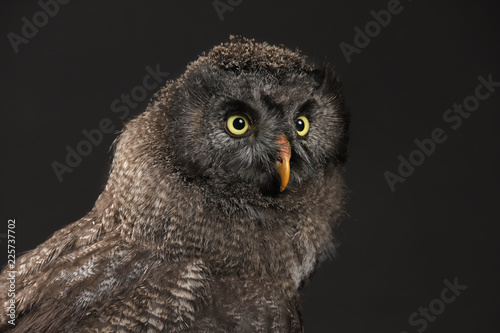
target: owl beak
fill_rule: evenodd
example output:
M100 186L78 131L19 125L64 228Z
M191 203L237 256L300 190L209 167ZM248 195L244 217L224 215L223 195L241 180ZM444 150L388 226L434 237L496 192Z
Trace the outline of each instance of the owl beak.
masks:
M284 191L288 184L290 176L290 168L291 148L290 144L286 137L282 133L279 137L277 141L279 143L280 149L279 154L276 160L276 168L278 172L281 182L280 188L280 192Z

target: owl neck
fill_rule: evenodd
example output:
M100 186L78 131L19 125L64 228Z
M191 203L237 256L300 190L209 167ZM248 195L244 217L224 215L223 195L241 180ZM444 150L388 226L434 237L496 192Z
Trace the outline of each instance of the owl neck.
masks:
M212 192L194 182L188 182L175 172L143 172L142 177L132 177L125 191L123 182L126 172L121 170L119 178L111 177L102 199L106 198L101 215L114 217L107 229L119 231L127 245L149 248L159 259L180 261L202 258L214 273L249 273L287 276L298 286L313 272L318 263L334 252L333 232L342 214L342 183L337 172L333 169L322 177L324 184L318 191L317 184L303 187L300 192L284 193L282 198L245 200L223 195L216 196Z

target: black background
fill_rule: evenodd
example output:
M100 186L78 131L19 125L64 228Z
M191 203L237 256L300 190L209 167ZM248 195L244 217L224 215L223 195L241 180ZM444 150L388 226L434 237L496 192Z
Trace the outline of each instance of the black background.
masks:
M7 219L16 218L16 250L18 254L36 246L56 230L88 213L105 184L111 157L109 147L117 134L105 134L102 142L60 183L51 166L52 161L64 162L67 144L74 148L84 137L81 130L97 128L101 119L108 118L121 130L122 122L110 107L112 101L141 83L148 65L171 73L169 78L174 79L203 51L227 40L231 33L303 50L312 62L320 65L325 59L333 64L343 80L345 95L353 115L350 160L347 165L346 179L351 191L349 209L351 218L344 222L338 258L323 264L304 293L303 306L306 332L415 332L424 326L411 326L408 319L411 314L440 296L446 278L469 287L426 328L425 332L498 332L500 326L496 318L500 311L499 222L497 210L499 177L498 163L500 88L487 99L455 131L442 119L445 111L474 93L480 75L500 82L500 7L497 1L446 1L401 0L403 10L348 63L338 45L342 42L353 44L355 25L362 29L372 18L369 11L386 9L388 1L244 1L220 20L211 1L72 1L60 7L58 13L15 53L7 37L8 32L21 33L23 15L30 20L41 7L34 1L3 0L0 7L1 106L2 110L1 195L1 261L6 262ZM434 128L442 128L448 138L392 193L384 177L384 171L397 172L399 154L406 157L416 148L414 140L428 138ZM128 119L144 110L146 101L132 111Z

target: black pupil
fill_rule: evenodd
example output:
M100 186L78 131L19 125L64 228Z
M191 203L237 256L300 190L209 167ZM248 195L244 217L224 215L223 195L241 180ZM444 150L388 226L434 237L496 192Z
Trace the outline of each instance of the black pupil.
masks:
M237 130L241 130L245 128L245 120L242 118L236 118L233 122L233 127Z
M300 132L304 130L305 126L304 122L302 121L304 120L299 119L298 121L297 119L296 126L297 130Z

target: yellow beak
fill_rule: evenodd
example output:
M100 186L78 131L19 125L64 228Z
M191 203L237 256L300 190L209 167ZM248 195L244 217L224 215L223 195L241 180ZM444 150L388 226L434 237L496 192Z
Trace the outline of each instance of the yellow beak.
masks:
M290 168L291 148L290 144L286 137L282 133L279 137L277 141L280 146L280 151L276 161L276 167L281 181L280 192L284 191L288 184L290 176Z

